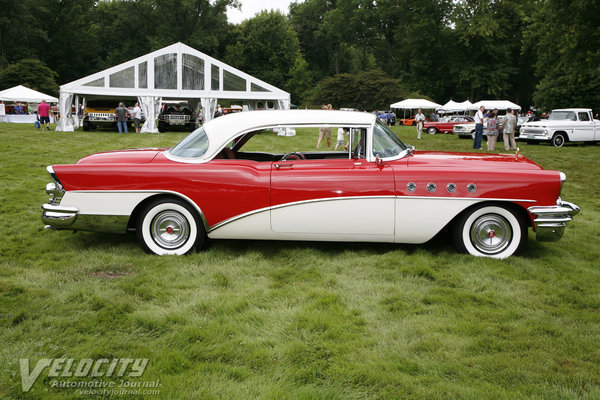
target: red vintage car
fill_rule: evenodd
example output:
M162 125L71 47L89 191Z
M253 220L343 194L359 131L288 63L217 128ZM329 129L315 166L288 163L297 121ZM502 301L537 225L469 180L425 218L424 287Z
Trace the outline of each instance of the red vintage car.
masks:
M206 239L240 239L424 243L442 231L451 234L459 250L478 256L505 258L515 253L527 239L527 227L532 226L539 241L560 240L566 225L580 208L559 198L565 176L562 172L545 170L524 156L418 151L405 144L372 114L314 110L280 110L237 113L209 121L173 148L112 151L88 156L71 165L55 165L47 168L53 180L46 188L51 200L43 206L42 220L48 228L116 232L135 231L143 249L154 254L185 254L204 245ZM256 136L273 134L271 130L312 128L311 133L320 127L343 128L349 133L347 150L298 152L293 150L279 153L243 150Z
M442 118L438 121L425 121L424 123L423 130L430 134L435 134L439 132L444 133L452 133L453 129L456 124L461 124L465 123L474 122L473 117L464 115L453 115L451 116L447 116Z

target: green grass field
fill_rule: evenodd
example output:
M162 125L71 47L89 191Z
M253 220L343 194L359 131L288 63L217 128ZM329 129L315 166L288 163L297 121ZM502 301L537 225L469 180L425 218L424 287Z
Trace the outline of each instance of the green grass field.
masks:
M562 198L580 205L582 211L568 227L561 242L537 243L531 233L524 253L506 260L482 259L456 253L449 239L441 236L423 245L240 241L213 241L207 250L187 256L153 257L142 252L134 236L43 230L40 205L46 202L47 164L73 163L88 153L121 148L173 146L185 133L119 135L112 132L43 133L28 125L0 124L1 159L0 213L4 239L0 243L0 398L19 399L125 398L210 399L600 399L600 247L595 239L600 237L600 146L569 144L563 148L519 143L521 153L548 169L560 169L568 175ZM38 360L46 358L98 359L146 358L150 360L142 377L128 379L129 383L160 380L159 393L86 395L76 389L51 387L54 379L78 381L74 378L52 378L46 368L28 393L22 393L19 359L30 359L30 371ZM414 127L394 128L401 138L418 149L468 151L473 143L450 135L426 135L417 143ZM295 138L263 134L259 139L272 151L292 144L306 151L316 147L316 133L301 131ZM117 384L117 377L94 379Z

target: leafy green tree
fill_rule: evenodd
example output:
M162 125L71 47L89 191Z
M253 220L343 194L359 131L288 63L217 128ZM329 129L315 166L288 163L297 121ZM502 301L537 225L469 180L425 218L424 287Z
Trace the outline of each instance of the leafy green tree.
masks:
M244 21L240 26L240 37L236 43L228 47L228 52L235 57L227 57L226 60L233 66L268 83L286 90L292 90L293 101L298 102L299 97L311 81L301 84L298 79L309 79L311 75L307 71L307 65L304 61L300 51L300 47L296 33L286 17L277 11L264 11L251 19Z
M58 74L38 60L24 59L8 66L0 72L0 76L1 90L15 86L20 85L54 96L58 96L58 86L55 80Z
M48 42L47 33L41 20L40 16L46 15L46 8L44 2L33 0L0 0L0 44L0 68L23 58L35 58L38 54L38 50Z
M600 40L600 2L587 0L571 2L556 0L547 0L540 3L539 12L533 17L526 38L528 47L537 53L536 73L540 83L535 87L534 97L535 105L545 110L564 107L590 107L596 110L600 109L600 48L598 44Z
M400 80L389 78L387 74L380 70L373 70L352 74L339 74L332 77L328 77L319 82L312 99L312 104L332 104L334 108L349 107L356 108L361 110L388 109L390 104L411 96L426 97L417 93L411 93Z

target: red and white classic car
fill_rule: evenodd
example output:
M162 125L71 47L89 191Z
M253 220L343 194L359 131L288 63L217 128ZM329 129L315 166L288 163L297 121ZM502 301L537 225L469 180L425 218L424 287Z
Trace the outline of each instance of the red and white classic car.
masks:
M88 156L73 165L55 165L47 168L53 180L46 189L50 196L49 203L43 205L43 221L48 228L59 229L118 232L135 231L142 247L148 252L158 254L184 254L203 246L206 239L240 239L424 243L443 230L452 234L459 250L478 256L505 258L515 253L527 239L527 227L532 226L539 241L560 240L566 225L580 208L559 198L565 174L546 170L523 156L417 151L405 144L372 114L337 111L281 110L238 113L214 119L195 131L173 148L112 151ZM257 135L272 134L271 129L324 127L345 127L349 133L348 150L280 153L243 151L243 147Z
M439 132L444 133L452 133L455 125L467 123L474 122L474 118L470 116L462 115L454 115L448 116L442 118L438 121L425 121L424 123L423 130L430 134L435 134Z

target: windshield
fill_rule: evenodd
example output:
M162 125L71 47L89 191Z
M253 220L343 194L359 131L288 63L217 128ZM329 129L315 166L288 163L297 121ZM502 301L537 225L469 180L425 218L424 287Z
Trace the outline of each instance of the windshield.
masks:
M577 118L574 112L570 111L553 111L549 118L547 119L552 120L566 120L575 121L578 119Z
M388 127L378 122L375 125L373 133L373 155L377 157L384 158L393 157L398 155L403 151L409 147L401 141Z
M200 157L205 154L208 148L208 138L203 128L200 127L184 139L177 145L172 149L169 152L170 155L178 157L185 157L189 158L196 157Z

